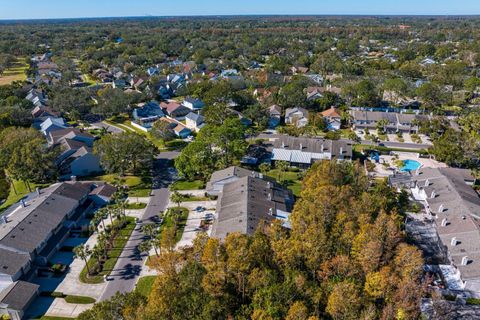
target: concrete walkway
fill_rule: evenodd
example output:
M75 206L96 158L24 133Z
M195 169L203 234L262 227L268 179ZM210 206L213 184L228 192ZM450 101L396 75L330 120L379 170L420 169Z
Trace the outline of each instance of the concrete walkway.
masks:
M62 298L56 298L50 307L46 315L47 316L63 317L74 318L78 317L81 313L93 307L93 304L72 304L68 303Z

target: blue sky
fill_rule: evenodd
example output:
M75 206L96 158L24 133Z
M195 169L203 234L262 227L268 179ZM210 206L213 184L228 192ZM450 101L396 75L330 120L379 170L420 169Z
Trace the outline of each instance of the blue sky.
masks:
M0 0L0 19L60 18L79 17L141 16L150 15L156 16L185 15L212 15L277 14L406 14L410 15L437 14L447 15L466 14L480 14L480 0L242 0L179 0L175 1L167 0Z

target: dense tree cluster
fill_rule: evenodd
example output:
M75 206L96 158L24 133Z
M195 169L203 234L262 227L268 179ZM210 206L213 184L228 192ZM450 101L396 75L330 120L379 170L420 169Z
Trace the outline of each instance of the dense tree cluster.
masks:
M3 169L9 178L22 181L30 188L29 182L40 183L44 183L53 180L56 176L56 168L54 160L58 154L58 150L49 148L45 143L44 137L37 131L31 128L27 129L23 128L10 127L0 131L0 169Z
M247 145L244 138L244 127L238 118L228 117L222 123L217 125L211 124L205 126L197 136L195 140L182 150L181 154L175 161L175 165L181 176L185 178L192 179L199 177L203 179L207 178L213 171L225 168L233 164L238 163L239 160L245 153Z
M159 273L147 302L139 301L140 307L123 308L121 319L311 319L416 319L419 315L419 305L423 292L421 282L423 260L420 251L406 242L401 226L405 202L404 195L396 193L384 183L369 181L359 164L323 162L314 166L306 176L301 200L296 204L291 217L291 230L284 229L279 223L261 226L253 236L231 234L222 242L202 234L195 240L194 247L181 252L173 250L174 245L162 244L162 254L152 262ZM114 314L103 314L96 319L114 319ZM87 319L88 311L79 319ZM116 306L117 297L111 303Z
M138 134L129 132L125 132L115 135L105 135L99 140L95 142L94 149L94 153L100 157L100 162L105 171L122 175L127 173L136 174L150 168L152 164L155 148L151 143Z

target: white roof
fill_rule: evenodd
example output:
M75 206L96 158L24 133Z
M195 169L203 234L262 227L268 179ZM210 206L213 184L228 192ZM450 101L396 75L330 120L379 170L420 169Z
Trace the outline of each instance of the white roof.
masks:
M332 158L331 153L324 152L324 153L303 152L299 150L292 150L277 148L272 149L272 160L277 161L286 161L294 163L298 163L311 164L312 161L325 159L328 160Z

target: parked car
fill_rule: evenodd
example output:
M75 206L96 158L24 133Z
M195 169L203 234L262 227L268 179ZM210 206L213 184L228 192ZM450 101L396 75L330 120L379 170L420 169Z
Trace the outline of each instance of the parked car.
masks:
M199 206L195 209L195 211L199 212L203 212L207 209L206 208Z

